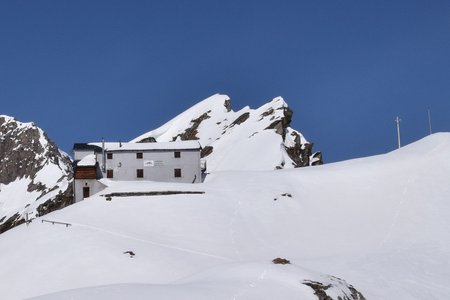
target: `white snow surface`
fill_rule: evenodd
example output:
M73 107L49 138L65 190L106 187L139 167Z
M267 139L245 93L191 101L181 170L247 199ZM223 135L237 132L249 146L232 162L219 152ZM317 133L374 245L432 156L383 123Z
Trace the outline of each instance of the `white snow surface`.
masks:
M327 290L328 294L333 296L342 295L343 290L348 296L352 293L340 280L292 265L277 265L267 262L240 262L221 265L178 281L168 284L120 284L77 289L65 291L39 297L33 299L49 300L64 299L93 300L126 299L157 299L161 300L190 299L204 300L217 299L290 299L294 300L301 299L314 299L313 290L308 286L301 284L305 279L322 282L326 285L333 285Z
M450 299L450 261L450 133L439 133L387 154L309 168L265 171L229 171L212 173L204 183L192 185L171 183L115 182L99 194L76 204L34 220L29 226L22 225L0 235L0 298L8 300L35 297L40 300L61 299L317 299L312 289L302 284L303 279L326 283L337 279L326 274L342 278L371 300L392 299ZM103 195L116 192L201 191L205 194L113 197L109 202ZM277 257L289 259L292 265L274 265L270 261ZM331 288L328 293L335 300L345 287ZM61 224L42 223L42 219L71 223L68 227ZM131 258L127 251L136 254Z
M95 166L97 162L95 154L88 154L77 163L77 166Z
M268 103L256 109L245 107L238 111L226 111L225 102L231 99L226 95L216 94L204 100L193 106L158 128L135 138L130 142L137 142L145 138L153 137L158 142L169 142L193 125L193 120L197 119L206 113L208 117L202 121L197 129L197 136L202 147L213 146L213 152L206 157L209 172L232 170L272 170L282 165L286 168L293 168L294 164L283 148L283 145L290 146L294 144L292 133L299 135L302 144L307 143L306 139L296 130L289 128L285 142L280 134L276 133L274 129L264 130L272 123L284 117L284 109L288 107L283 98L277 97ZM244 114L249 114L248 120L240 124L233 124L234 121Z
M152 143L129 143L113 142L109 142L105 143L105 150L110 151L118 151L141 150L171 150L194 149L200 149L200 144L196 141L180 141L176 142L172 142ZM94 145L102 148L102 142L97 143L89 143L90 145Z
M38 192L27 192L28 186L32 180L28 178L22 179L15 179L17 180L8 184L9 185L0 184L0 212L4 215L8 216L13 214L22 209L28 204L33 202L41 194Z
M58 181L61 177L62 171L55 164L49 164L37 173L34 182L45 184L47 187L44 192L35 191L29 192L28 187L32 181L29 177L21 178L17 178L16 181L6 184L0 184L0 216L6 220L17 213L25 218L26 213L31 218L38 214L37 209L40 205L57 196L59 193L67 190L69 183L66 179Z

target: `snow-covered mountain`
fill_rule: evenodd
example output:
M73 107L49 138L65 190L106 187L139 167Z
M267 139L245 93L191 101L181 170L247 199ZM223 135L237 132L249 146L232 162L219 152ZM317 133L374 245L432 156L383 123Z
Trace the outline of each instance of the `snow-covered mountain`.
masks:
M166 142L176 140L199 140L203 148L202 155L206 160L209 172L224 170L269 170L322 164L321 152L312 153L312 145L297 131L290 127L292 112L281 97L276 98L256 110L246 107L236 112L231 109L231 103L228 96L216 94L195 105L157 129L140 136L133 142ZM27 217L31 218L71 204L71 183L72 172L70 158L59 150L43 131L32 123L22 123L9 116L0 115L0 233L5 231L25 221Z
M0 233L26 221L27 215L30 219L38 215L42 215L65 206L71 203L71 181L72 175L71 162L68 156L60 151L41 129L32 123L22 123L9 116L0 115Z
M208 171L239 170L269 170L322 164L321 152L312 153L312 144L305 139L302 134L289 126L292 118L292 112L282 98L278 97L257 109L244 108L236 112L232 110L230 99L227 95L216 94L198 103L158 128L136 138L131 142L167 142L177 140L198 140L203 148L202 155L207 161Z
M0 299L11 300L40 296L40 300L59 299L258 299L362 299L361 294L369 300L396 299L400 300L447 299L450 294L450 219L448 215L450 206L450 133L435 134L415 143L387 154L309 168L262 171L228 171L211 173L203 184L190 184L135 182L109 182L110 186L100 194L37 219L27 226L21 225L0 236L0 279ZM149 196L148 191L203 192L172 195ZM272 264L274 258L288 259L290 264ZM46 222L42 220L63 222L71 225Z

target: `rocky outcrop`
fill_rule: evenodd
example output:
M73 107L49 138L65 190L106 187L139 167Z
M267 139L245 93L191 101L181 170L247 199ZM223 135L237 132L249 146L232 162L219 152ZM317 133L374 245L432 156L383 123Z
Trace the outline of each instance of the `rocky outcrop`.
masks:
M233 121L229 127L233 127L233 126L242 124L243 123L248 120L248 119L250 115L250 114L251 113L247 112L243 114Z
M207 114L211 112L212 111L208 111L196 118L191 120L191 126L188 128L182 133L174 137L173 136L173 141L177 140L178 138L182 140L182 141L191 140L196 140L200 139L197 136L198 132L197 130L199 126L202 122L203 121L211 117Z
M203 158L209 155L213 152L213 147L211 146L206 146L202 148L201 153L201 158Z
M282 117L273 122L266 128L265 127L266 130L271 129L275 129L275 131L279 134L283 136L283 139L285 139L287 129L290 125L292 118L293 113L291 109L286 106L287 107L281 107L277 109L284 111L283 112ZM266 117L273 116L275 112L273 108L269 108L267 111L260 115L263 117Z
M152 137L147 137L149 138L145 138L139 141L139 143L155 143L156 141L156 139Z
M283 111L283 114L281 118L273 122L265 129L267 130L274 129L278 134L282 136L284 144L284 148L296 167L303 167L323 164L321 152L312 153L313 143L305 142L302 141L302 135L298 131L294 130L290 127L293 115L293 111L288 106L277 108ZM274 110L271 108L260 116L267 117L274 114ZM292 143L285 143L290 139Z
M330 275L329 282L325 283L315 281L307 280L303 281L303 284L312 288L315 294L319 300L366 300L364 296L351 285L347 284L344 280L331 276ZM332 297L333 293L328 293L328 290L339 289L343 295L337 297L337 299Z
M21 224L25 223L25 219L18 213L16 213L7 219L6 218L4 215L2 219L0 219L0 234L12 228Z
M69 205L73 204L73 186L71 183L64 192L59 192L55 197L39 205L36 209L37 213L36 215L38 216L42 216L51 212L57 210L61 209Z
M0 233L5 231L24 222L27 214L31 218L66 206L72 203L72 195L71 188L72 172L70 159L67 154L61 152L42 130L33 123L22 123L11 117L2 115L0 119Z

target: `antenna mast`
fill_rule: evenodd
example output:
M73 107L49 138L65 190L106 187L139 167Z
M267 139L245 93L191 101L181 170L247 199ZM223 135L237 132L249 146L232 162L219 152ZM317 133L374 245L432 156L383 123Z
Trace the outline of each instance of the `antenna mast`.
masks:
M431 112L429 107L428 110L428 115L429 131L430 136L432 133L432 129L431 116Z
M400 130L400 125L401 119L397 116L395 120L397 127L397 132L398 144L398 148L401 148Z

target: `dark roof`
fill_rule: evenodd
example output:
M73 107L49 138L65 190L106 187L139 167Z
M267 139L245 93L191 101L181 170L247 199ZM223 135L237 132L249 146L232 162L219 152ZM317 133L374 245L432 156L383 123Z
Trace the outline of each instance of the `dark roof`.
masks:
M74 151L79 150L77 151L90 150L96 152L101 152L102 150L102 148L98 146L94 145L91 145L87 143L75 143L73 147L73 149Z
M75 160L73 161L72 162L72 168L75 168L80 160Z

